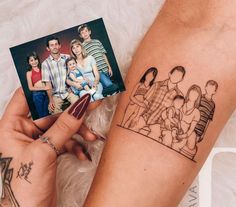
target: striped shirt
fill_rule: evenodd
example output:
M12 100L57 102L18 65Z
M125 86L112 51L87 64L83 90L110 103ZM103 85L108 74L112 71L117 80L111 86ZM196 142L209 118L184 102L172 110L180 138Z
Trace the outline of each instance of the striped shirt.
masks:
M66 68L65 63L66 59L70 56L64 54L60 54L60 58L57 60L56 60L50 55L47 59L43 61L42 66L42 81L47 82L51 82L52 86L52 95L55 96L59 97L63 99L64 99L68 96L68 92L66 84L67 71Z
M82 44L88 55L90 55L94 57L96 61L97 66L99 71L102 72L108 73L108 65L105 59L104 55L107 53L105 49L100 41L95 39L90 40L92 41L86 42L84 41Z
M215 104L213 100L209 100L203 95L201 99L200 105L199 107L200 115L200 119L195 128L196 135L197 134L200 138L203 135L208 124L208 122L213 120L213 117L215 109Z

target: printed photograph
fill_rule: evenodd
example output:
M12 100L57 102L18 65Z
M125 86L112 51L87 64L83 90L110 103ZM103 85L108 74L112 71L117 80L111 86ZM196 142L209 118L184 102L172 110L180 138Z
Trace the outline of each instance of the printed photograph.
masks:
M100 18L50 35L10 48L10 50L15 66L30 109L32 118L37 119L64 111L67 107L76 102L78 98L86 94L91 94L91 102L102 99L106 97L114 95L125 90L125 87L121 75L111 44L102 18Z

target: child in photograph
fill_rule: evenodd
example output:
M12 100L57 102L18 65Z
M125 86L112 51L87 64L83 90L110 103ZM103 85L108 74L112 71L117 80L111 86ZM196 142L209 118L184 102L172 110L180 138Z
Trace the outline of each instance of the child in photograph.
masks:
M85 76L84 78L82 74L77 68L77 62L75 58L74 57L70 57L65 61L68 72L68 76L67 78L72 81L80 84L82 88L83 89L79 89L74 86L70 86L70 88L75 95L80 95L81 90L85 90L86 92L91 94L92 96L96 91L96 89L92 87L89 86L89 82L91 82Z
M178 142L178 135L182 133L183 133L181 129L181 122L183 115L181 111L182 108L185 100L183 96L182 95L178 95L174 97L172 106L163 111L162 114L163 125L162 128L163 128L162 133L162 140L163 144L164 144L171 147L172 143L174 142Z
M94 57L95 58L98 70L100 73L100 81L102 84L104 88L112 86L113 84L110 78L113 74L113 72L110 65L108 60L106 54L107 53L103 45L99 40L91 38L91 30L87 24L82 24L78 29L79 34L82 39L83 39L83 43L82 44L88 55L90 55Z
M38 114L38 118L41 118L46 116L49 115L48 107L49 101L46 91L50 89L50 87L45 85L44 81L43 83L42 81L41 66L40 61L38 55L34 52L33 52L27 56L27 62L29 66L29 70L26 74L27 81L29 90L32 91L34 105Z

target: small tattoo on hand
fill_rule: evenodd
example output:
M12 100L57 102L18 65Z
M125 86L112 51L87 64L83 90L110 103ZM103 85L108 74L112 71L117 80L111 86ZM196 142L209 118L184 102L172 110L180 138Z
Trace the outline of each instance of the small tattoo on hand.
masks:
M29 181L28 177L32 169L33 163L34 165L33 161L30 162L25 164L21 163L21 165L20 169L19 169L17 174L17 178L23 179L29 183L31 184L31 181Z

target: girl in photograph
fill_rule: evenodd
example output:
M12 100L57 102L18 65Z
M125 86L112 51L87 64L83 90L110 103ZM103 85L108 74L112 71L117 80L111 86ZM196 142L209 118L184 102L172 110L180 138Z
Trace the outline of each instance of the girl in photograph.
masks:
M29 70L26 74L27 81L29 90L32 91L34 105L38 114L38 118L41 118L46 116L49 115L48 107L49 101L46 91L46 90L50 89L50 87L45 85L46 84L42 82L41 65L38 55L34 52L33 52L27 56L27 61Z
M150 67L144 74L141 78L139 82L135 87L130 97L130 101L126 108L124 117L123 118L121 125L126 128L129 128L134 129L138 122L138 120L141 115L147 107L146 104L144 97L147 93L153 84L155 80L158 73L158 70L154 67Z
M72 56L76 59L77 65L78 70L81 72L84 78L89 80L89 84L94 90L95 88L95 92L92 96L93 101L94 100L98 100L103 98L102 92L103 90L102 84L100 82L100 77L94 57L87 55L80 41L76 39L75 39L71 41L70 45ZM87 93L87 91L85 90L81 90L79 95L80 97Z

